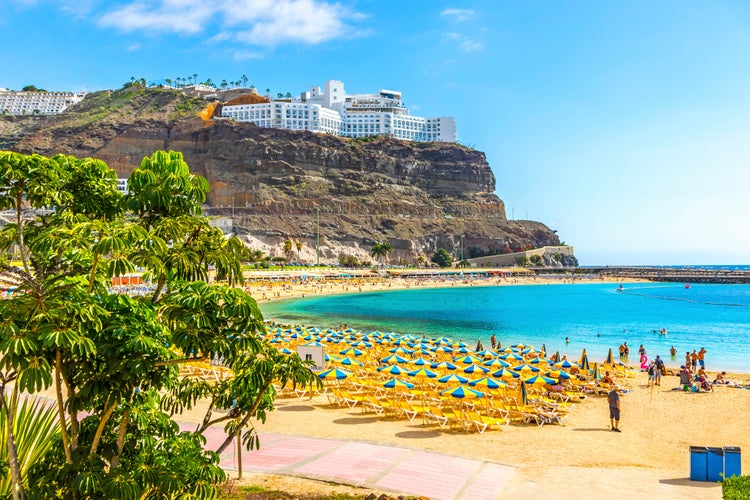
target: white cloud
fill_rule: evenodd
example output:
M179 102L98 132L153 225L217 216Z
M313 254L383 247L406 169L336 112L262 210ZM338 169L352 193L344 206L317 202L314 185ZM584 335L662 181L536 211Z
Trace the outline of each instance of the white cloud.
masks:
M465 52L475 52L483 50L484 48L483 44L468 39L464 39L458 46Z
M269 46L298 42L309 44L315 44L354 33L353 28L346 23L351 20L361 20L363 16L339 4L318 0L131 0L122 6L105 12L98 21L100 25L126 32L143 31L189 35L219 31L209 41L218 42L233 39L250 45Z
M474 16L474 10L468 9L446 8L440 13L441 17L445 17L454 22L463 22Z
M220 7L216 2L197 0L162 0L158 2L146 2L137 0L120 8L108 11L99 19L99 24L105 27L110 27L127 32L143 30L155 32L170 32L184 34L193 34L203 31L207 23Z

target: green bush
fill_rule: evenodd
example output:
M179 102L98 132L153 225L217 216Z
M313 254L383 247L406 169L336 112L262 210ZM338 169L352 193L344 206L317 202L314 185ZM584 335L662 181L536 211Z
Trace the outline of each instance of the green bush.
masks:
M750 476L735 476L724 479L722 484L723 500L750 500Z

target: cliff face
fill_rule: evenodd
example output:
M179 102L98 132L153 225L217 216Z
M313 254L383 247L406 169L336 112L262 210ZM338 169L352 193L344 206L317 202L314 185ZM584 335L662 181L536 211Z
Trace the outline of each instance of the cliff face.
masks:
M291 239L302 242L299 259L314 262L319 227L322 262L336 260L342 254L351 254L370 261L369 250L377 241L389 241L394 249L389 261L414 263L421 254L428 257L440 246L457 256L490 252L558 244L558 237L543 224L531 221L507 221L503 202L494 194L495 179L483 153L454 144L405 142L391 139L354 140L304 132L259 128L253 125L222 120L204 122L195 115L205 103L171 91L124 90L94 94L59 116L38 118L22 131L14 122L16 142L5 145L20 152L47 154L61 153L101 158L123 178L139 165L142 158L160 148L181 151L193 172L207 177L211 186L206 212L231 217L234 231L245 236L252 246L273 254L282 254L283 240Z

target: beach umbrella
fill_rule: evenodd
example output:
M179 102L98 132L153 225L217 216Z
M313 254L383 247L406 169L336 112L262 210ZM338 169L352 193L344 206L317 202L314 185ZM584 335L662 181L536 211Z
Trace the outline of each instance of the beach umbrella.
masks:
M365 351L354 348L348 348L341 351L340 350L340 354L348 356L349 355L360 356L364 354L364 352Z
M510 370L506 368L503 368L493 373L492 372L492 377L506 380L510 380L520 378L520 373Z
M509 363L501 359L495 358L497 359L492 359L484 362L483 365L489 367L509 367L512 365Z
M437 373L423 368L421 369L415 370L407 373L409 376L415 378L420 378L424 379L429 378L437 378Z
M523 343L521 343L517 344L511 345L511 348L518 349L522 349L526 347Z
M476 364L466 366L463 370L463 372L471 374L476 373L486 373L490 371L490 369Z
M485 349L477 352L477 356L480 356L484 358L495 357L499 354L495 352L494 351Z
M588 372L590 370L590 366L587 354L585 352L585 348L581 360L579 364L582 371Z
M337 368L333 368L335 369L330 369L325 371L318 374L318 377L325 380L330 380L334 379L339 380L344 379L352 375L352 373L347 371L341 370Z
M431 368L436 369L440 369L455 370L459 367L447 361L442 361L444 362L435 363L431 365Z
M286 355L293 354L294 351L292 351L287 348L284 348L280 351L284 354L288 354Z
M461 385L457 387L440 391L440 396L450 396L455 398L464 399L474 399L484 397L484 393L471 388Z
M365 347L369 348L372 347L372 343L360 340L352 343L351 344L352 347Z
M398 364L402 363L406 363L410 360L407 359L394 354L381 359L380 361L384 363L394 363Z
M532 365L527 364L523 364L521 365L515 366L510 369L517 372L531 371L529 372L539 372L540 368L537 367Z
M470 349L466 347L460 347L462 348L458 348L455 352L457 352L461 354L475 353L475 351Z
M593 370L593 376L595 381L598 381L602 379L602 376L601 371L599 365L595 362ZM611 353L611 348L610 350L610 355Z
M422 348L414 353L417 354L425 356L432 356L432 352L430 350Z
M613 356L612 348L609 348L608 354L604 362L604 364L609 364L614 365L615 363Z
M452 374L441 377L436 380L441 383L457 383L462 384L468 382L468 379L462 376L455 374Z
M383 383L383 386L387 388L399 388L410 389L414 388L414 384L397 378L393 378Z
M422 358L419 358L409 361L410 364L417 366L425 366L430 364L430 363Z
M543 343L540 353L541 358L542 357L546 357L546 344Z
M520 400L519 404L523 406L529 405L528 404L528 394L526 384L523 380L520 385Z
M482 361L481 359L474 356L473 356L468 355L461 358L458 358L454 360L455 362L464 364L469 365L477 363L481 363Z
M524 384L529 385L554 385L558 381L552 378L539 375L534 376L524 380Z
M571 378L571 376L569 373L562 370L555 370L546 373L546 376L551 377L557 379L562 379L567 380Z
M484 387L488 389L496 389L500 388L507 387L507 383L501 380L496 380L492 378L485 377L476 380L470 381L469 385L473 387Z
M559 351L557 351L554 355L550 357L550 362L555 363L559 362L561 359Z
M545 364L549 361L543 358L537 357L527 361L527 363L536 365L539 364Z
M409 355L413 354L413 351L400 346L389 350L389 352L396 354L407 354Z
M380 371L393 375L398 375L407 374L408 370L401 367L397 365L391 365L379 368L378 367L378 371Z
M306 346L318 346L316 347L324 346L324 344L323 344L318 341L314 341L303 344Z
M513 353L510 353L499 356L499 359L508 360L522 361L524 359L523 356Z
M587 356L586 349L584 348L578 362L579 366L584 362L584 358L588 357Z
M445 345L441 345L433 350L436 353L452 353L453 349Z
M568 369L572 367L574 365L568 360L565 359L560 361L553 364L552 366L559 369Z
M348 357L346 357L337 362L343 365L352 366L356 365L357 366L363 366L363 363L360 362L352 359Z

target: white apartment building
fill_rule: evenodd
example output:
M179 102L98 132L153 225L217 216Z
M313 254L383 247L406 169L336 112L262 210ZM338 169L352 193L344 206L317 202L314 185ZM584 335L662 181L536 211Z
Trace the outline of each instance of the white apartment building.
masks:
M85 97L85 93L59 92L44 92L22 91L14 91L2 90L0 93L0 114L13 115L48 115L57 114L61 112L71 105L81 101Z
M418 142L456 142L456 126L453 117L425 118L410 115L408 109L404 106L399 91L383 90L376 94L346 94L343 82L330 79L325 86L325 93L317 86L295 98L255 104L224 105L221 116L244 122L251 122L261 127L311 131L347 137L383 136Z

